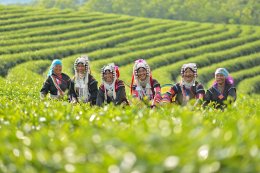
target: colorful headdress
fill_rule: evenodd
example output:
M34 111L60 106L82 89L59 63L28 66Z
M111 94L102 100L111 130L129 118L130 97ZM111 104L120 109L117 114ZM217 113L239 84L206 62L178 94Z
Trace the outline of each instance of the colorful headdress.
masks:
M90 73L90 70L89 59L87 55L83 55L79 57L75 60L74 65L74 70L76 75L77 73L77 66L80 62L81 63L86 67L86 73Z
M53 60L48 73L47 76L51 76L53 73L53 68L57 65L61 65L62 67L62 63L61 60L57 59L56 59L54 60Z
M187 63L189 64L184 64L181 69L181 75L183 76L185 71L188 69L191 69L189 70L193 71L195 79L198 75L197 72L197 65L194 63Z
M197 70L197 65L194 63L186 63L188 64L183 64L182 68L181 69L181 74L182 78L181 82L183 86L184 85L186 87L188 87L195 86L195 82L198 75ZM184 76L184 72L188 69L190 69L194 74L194 78L192 82L190 83L186 82L183 77Z
M105 94L105 103L107 100L107 95L112 96L113 96L114 99L116 99L116 91L115 91L116 89L115 84L116 86L116 81L119 77L120 75L118 65L117 67L114 63L110 63L110 64L104 66L101 70L102 82L104 86ZM113 76L113 80L112 84L109 84L105 81L104 76L104 75L106 71L112 72Z
M143 68L146 69L147 73L147 76L151 76L151 71L149 66L145 60L143 59L138 59L137 61L136 59L133 69L133 75L135 79L138 79L138 77L137 73L139 68Z
M87 102L89 98L89 94L90 95L88 86L89 80L90 69L88 56L86 55L82 55L76 59L74 63L75 79L75 84L74 86L76 91L76 87L77 88L81 91L78 93L79 99L80 99L85 102ZM80 75L77 69L78 64L82 63L85 67L85 73L81 74ZM82 86L81 82L79 81L83 80L84 81L84 85Z
M114 81L119 78L120 75L118 65L117 67L114 63L110 63L110 64L104 66L101 70L102 81L104 81L104 74L106 70L107 72L107 70L113 73L113 79Z
M143 59L138 59L137 61L136 59L134 66L133 65L133 70L131 86L131 94L133 94L133 87L134 83L136 86L136 90L138 93L138 97L141 99L145 96L143 92L142 93L142 88L145 87L145 92L147 96L151 99L153 98L152 87L152 77L151 70L149 66L145 60ZM145 81L140 81L138 77L138 71L141 67L142 68L146 69L146 77Z

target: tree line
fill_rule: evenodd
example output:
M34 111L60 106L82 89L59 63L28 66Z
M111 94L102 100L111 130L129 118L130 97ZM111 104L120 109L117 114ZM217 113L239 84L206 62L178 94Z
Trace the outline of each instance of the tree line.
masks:
M69 8L87 11L98 11L108 13L114 13L145 17L160 18L178 20L183 20L203 22L225 23L232 24L239 24L260 25L260 4L259 0L34 0L31 4L35 6L39 6L47 8L58 8L62 9Z

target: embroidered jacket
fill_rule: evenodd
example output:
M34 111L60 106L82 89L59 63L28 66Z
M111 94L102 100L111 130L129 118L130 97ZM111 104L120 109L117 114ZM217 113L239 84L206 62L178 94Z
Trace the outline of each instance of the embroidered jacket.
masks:
M196 80L195 85L190 88L186 88L179 83L176 84L170 88L168 92L164 94L162 101L163 102L171 102L174 96L175 97L176 95L175 101L177 104L182 105L186 105L189 100L192 99L196 99L203 98L205 94L205 91L203 85L199 83Z
M88 87L90 96L88 102L92 103L91 104L91 105L95 105L96 104L96 100L98 91L97 83L98 83L95 79L90 73L88 76ZM71 99L76 99L78 103L79 101L78 99L79 95L78 91L75 90L75 79L74 79L71 81L70 94Z
M153 79L152 79L150 83L151 83L152 97L148 99L152 100L158 91L159 93L160 91L160 85L157 80ZM131 89L132 95L133 97L140 98L138 91L136 90L137 88L136 89L137 85L135 84L133 84ZM145 96L147 93L144 93ZM159 91L158 89L159 87Z
M53 74L47 78L43 85L42 90L41 88L40 92L42 96L46 96L49 92L52 98L57 98L63 95L65 91L69 91L70 86L71 82L71 81L69 76L63 73L61 74L61 78L54 74Z
M215 107L218 108L222 108L226 106L227 105L223 102L226 101L228 97L232 97L234 102L236 99L236 89L232 84L226 83L225 84L224 88L223 93L220 93L216 86L212 86L211 88L207 90L204 100L205 101L203 105L204 107L206 106L212 101L216 103Z
M115 83L115 86L116 98L111 97L107 95L107 100L105 100L105 88L103 84L99 87L99 89L97 97L96 103L98 106L102 106L105 102L106 103L108 104L112 102L116 105L119 105L124 102L127 104L128 104L127 98L126 97L125 86L122 80L117 79Z

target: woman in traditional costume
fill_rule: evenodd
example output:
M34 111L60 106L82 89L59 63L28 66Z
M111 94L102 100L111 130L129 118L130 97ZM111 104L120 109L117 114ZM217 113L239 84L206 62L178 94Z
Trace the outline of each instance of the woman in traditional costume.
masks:
M215 72L215 80L211 88L207 90L204 100L205 101L203 105L204 107L208 105L210 102L214 102L215 107L218 108L222 109L227 106L228 103L231 103L235 101L236 99L236 89L234 86L234 82L228 71L224 68L217 68Z
M113 63L106 65L101 69L102 83L99 88L96 104L99 106L101 106L105 104L113 103L114 105L127 104L128 104L128 101L126 97L125 86L122 80L119 79L119 75L120 75L118 67Z
M89 60L87 56L84 55L79 57L75 60L74 67L75 75L71 83L71 102L74 103L88 103L88 101L91 105L95 105L96 103L96 99L98 90L97 85L98 82L95 79L91 74L90 69L90 65Z
M166 92L163 96L162 102L167 103L172 102L173 99L175 103L176 103L183 106L187 104L189 100L194 99L196 99L195 105L202 103L205 93L205 91L203 85L196 81L197 75L198 77L197 71L197 67L195 63L187 63L189 64L184 64L181 69L181 81L177 83L170 88L168 92Z
M142 59L138 59L140 60L136 60L134 65L133 70L131 86L131 94L133 98L136 98L140 100L144 100L146 99L150 101L151 102L150 105L153 106L160 102L161 98L161 90L160 85L156 79L152 78L152 76L150 68L146 61Z
M47 76L47 78L43 85L42 89L40 91L40 96L41 98L45 98L48 93L50 93L50 98L55 99L60 99L67 95L70 87L71 81L69 76L63 73L62 72L62 64L61 60L57 59L56 59L54 60L53 60L48 73Z

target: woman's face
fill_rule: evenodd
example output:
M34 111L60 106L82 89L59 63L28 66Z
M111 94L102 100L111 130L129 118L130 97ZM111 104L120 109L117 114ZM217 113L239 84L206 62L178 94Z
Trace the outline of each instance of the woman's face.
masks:
M113 81L113 73L108 70L106 70L104 74L104 78L105 82L109 83L110 85Z
M194 72L190 69L189 68L184 72L183 77L184 81L189 83L193 81L194 79Z
M146 79L147 75L147 70L144 68L139 68L137 71L137 75L139 80L144 81Z
M62 66L61 65L58 65L54 66L53 70L54 74L59 75L62 73Z
M77 72L81 74L85 73L86 72L86 68L84 64L82 63L78 63L77 66Z
M225 76L222 74L216 74L215 77L217 84L222 85L225 83Z

